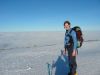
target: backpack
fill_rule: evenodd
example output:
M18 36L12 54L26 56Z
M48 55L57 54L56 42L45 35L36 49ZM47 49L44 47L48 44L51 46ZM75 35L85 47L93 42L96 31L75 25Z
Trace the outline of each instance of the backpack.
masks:
M78 26L74 26L76 27L73 27L69 33L69 35L68 35L70 39L69 42L69 43L73 44L73 40L71 35L70 35L73 30L76 32L77 44L77 48L80 48L82 45L84 40L83 37L82 31L80 27ZM66 32L68 32L67 30Z

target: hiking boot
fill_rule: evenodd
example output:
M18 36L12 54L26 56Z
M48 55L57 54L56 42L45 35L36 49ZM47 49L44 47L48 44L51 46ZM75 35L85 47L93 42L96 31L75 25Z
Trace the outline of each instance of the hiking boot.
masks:
M77 71L74 75L78 75Z

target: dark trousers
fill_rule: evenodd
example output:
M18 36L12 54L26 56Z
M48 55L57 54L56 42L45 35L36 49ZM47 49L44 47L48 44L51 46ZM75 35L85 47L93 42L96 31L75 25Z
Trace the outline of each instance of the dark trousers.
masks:
M77 67L76 56L72 56L73 48L74 47L69 47L67 48L68 52L68 56L69 64L70 71L70 75L74 75L76 72Z

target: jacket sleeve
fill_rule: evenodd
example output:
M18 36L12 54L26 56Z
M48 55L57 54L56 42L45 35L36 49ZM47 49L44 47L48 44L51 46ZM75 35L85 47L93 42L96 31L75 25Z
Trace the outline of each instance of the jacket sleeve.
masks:
M77 48L77 41L76 32L73 30L71 33L74 45L73 48L75 51Z
M67 35L65 32L64 44L64 48L66 48L66 43L67 45L68 39L66 35Z
M66 36L65 34L64 43L64 48L66 48Z

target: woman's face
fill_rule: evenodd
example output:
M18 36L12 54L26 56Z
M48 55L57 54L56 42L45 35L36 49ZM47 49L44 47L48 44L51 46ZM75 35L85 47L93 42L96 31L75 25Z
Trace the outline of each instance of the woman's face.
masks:
M69 30L70 28L70 26L67 22L64 26L65 31L66 30Z

